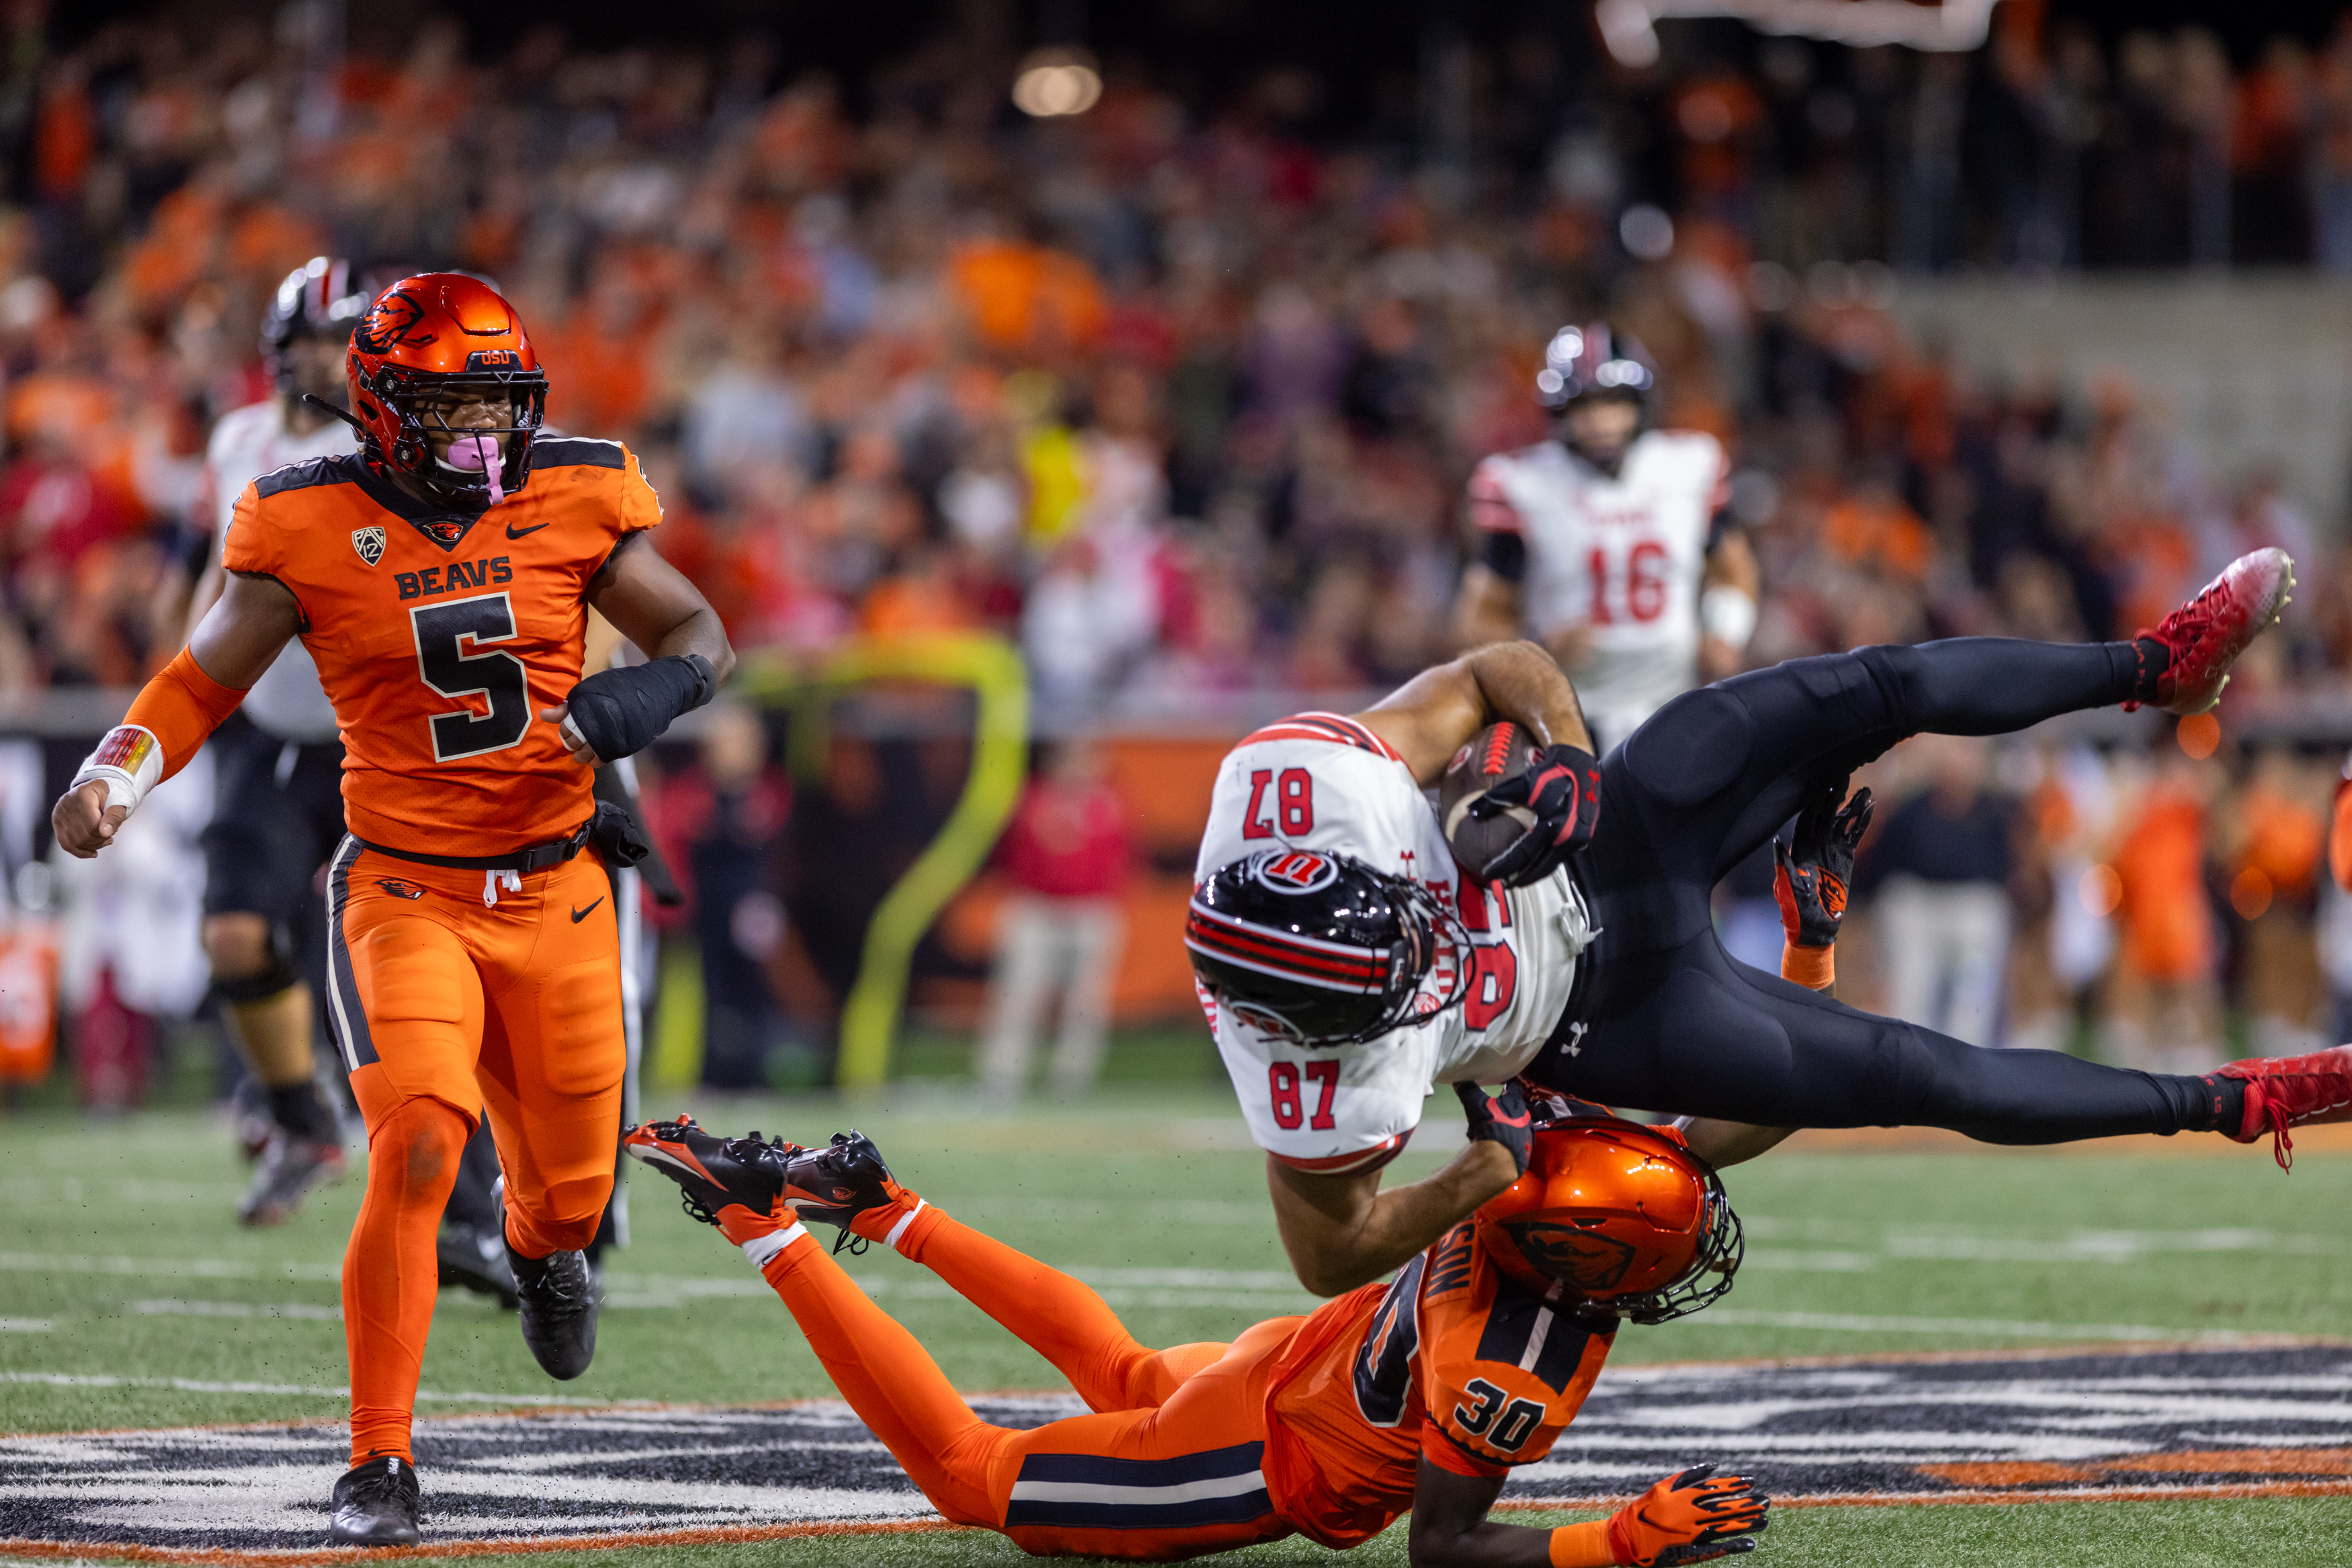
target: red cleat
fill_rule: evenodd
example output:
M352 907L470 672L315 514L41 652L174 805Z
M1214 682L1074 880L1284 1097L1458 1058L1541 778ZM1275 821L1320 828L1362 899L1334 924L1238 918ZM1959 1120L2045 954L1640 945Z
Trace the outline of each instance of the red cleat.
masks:
M2277 622L2294 584L2293 561L2282 549L2267 548L2237 559L2203 590L2153 629L2141 629L2134 637L2163 643L2171 656L2167 669L2157 680L2152 704L2179 716L2205 712L2216 706L2228 681L2231 665L2259 633ZM2138 702L2126 702L2126 710L2137 709Z
M2267 1133L2275 1135L2274 1156L2283 1169L2292 1169L2291 1127L2352 1121L2352 1045L2343 1045L2295 1057L2246 1059L2218 1069L2218 1075L2246 1082L2243 1123L2231 1136L2242 1143L2253 1143Z

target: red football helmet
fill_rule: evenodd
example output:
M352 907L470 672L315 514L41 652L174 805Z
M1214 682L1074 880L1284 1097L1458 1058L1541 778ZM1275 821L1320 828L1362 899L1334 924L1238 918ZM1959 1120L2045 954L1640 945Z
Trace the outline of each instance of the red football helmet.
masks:
M532 441L543 423L547 383L523 325L509 303L486 282L458 273L427 273L396 281L374 298L353 332L347 361L352 410L361 426L370 461L412 476L445 504L471 510L497 503L526 484ZM452 431L431 403L437 393L453 391L486 401L506 401L511 411L507 425ZM454 439L437 450L430 436L444 431Z
M1537 1128L1528 1172L1475 1213L1477 1239L1505 1271L1533 1289L1547 1291L1558 1281L1591 1311L1657 1323L1697 1311L1727 1291L1745 1250L1741 1229L1718 1178L1674 1130L1596 1115L1560 1121Z

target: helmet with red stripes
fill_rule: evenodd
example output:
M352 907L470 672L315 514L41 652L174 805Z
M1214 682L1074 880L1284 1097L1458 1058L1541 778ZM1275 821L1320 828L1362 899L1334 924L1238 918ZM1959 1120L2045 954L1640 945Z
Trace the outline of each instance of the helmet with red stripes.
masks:
M1563 1285L1573 1299L1589 1310L1655 1324L1696 1312L1727 1291L1744 1254L1743 1234L1719 1178L1672 1127L1649 1126L1598 1113L1538 1125L1526 1174L1475 1213L1477 1239L1502 1270L1538 1291Z
M1296 848L1265 850L1222 867L1198 886L1188 909L1185 940L1199 983L1245 1023L1312 1046L1355 1043L1436 1017L1464 1000L1468 984L1469 937L1457 917L1422 884L1382 873L1353 857Z
M287 359L287 350L297 339L313 337L347 341L369 301L353 279L348 261L321 255L292 271L280 284L265 316L259 334L265 370L280 393L299 392L294 366Z
M1536 400L1545 408L1559 412L1583 396L1614 394L1646 402L1657 384L1656 366L1636 338L1613 330L1607 322L1564 325L1546 346L1543 367L1536 373Z

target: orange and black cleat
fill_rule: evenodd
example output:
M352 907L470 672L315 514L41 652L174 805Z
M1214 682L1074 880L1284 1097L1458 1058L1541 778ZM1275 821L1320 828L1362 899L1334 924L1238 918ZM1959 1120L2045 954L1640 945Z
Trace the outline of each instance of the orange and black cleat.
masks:
M2184 716L2206 712L2218 704L2234 661L2261 632L2277 622L2294 584L2292 559L2274 546L2252 552L2232 562L2205 588L2153 628L2140 630L2133 640L2157 643L2168 650L2168 662L2143 699L2168 713Z
M623 1147L633 1156L670 1176L680 1186L682 1207L698 1220L718 1227L730 1241L738 1245L789 1226L793 1219L781 1202L786 1187L787 1162L810 1151L780 1139L767 1143L755 1132L747 1137L722 1139L702 1129L688 1116L637 1126L624 1134Z

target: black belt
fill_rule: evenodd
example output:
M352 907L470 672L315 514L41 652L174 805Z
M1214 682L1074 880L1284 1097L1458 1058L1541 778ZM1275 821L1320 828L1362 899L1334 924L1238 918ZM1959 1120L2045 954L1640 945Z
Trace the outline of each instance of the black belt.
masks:
M352 836L367 850L408 862L454 869L528 873L569 862L582 852L590 841L596 820L593 818L564 837L525 847L503 855L478 857L436 855L392 848Z

